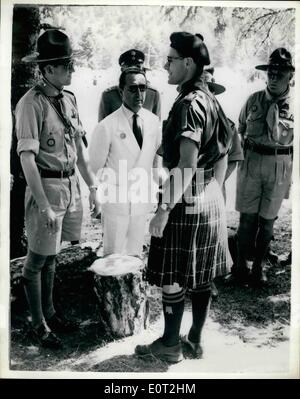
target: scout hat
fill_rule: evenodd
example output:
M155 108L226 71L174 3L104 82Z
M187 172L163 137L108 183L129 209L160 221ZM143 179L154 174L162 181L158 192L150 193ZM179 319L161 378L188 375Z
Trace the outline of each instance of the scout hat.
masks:
M67 59L78 55L81 51L75 51L72 49L70 41L67 35L61 31L56 29L49 29L40 35L37 41L37 51L29 55L22 58L22 62L37 62L35 63L50 61L54 61L62 59Z
M225 87L219 84L215 83L215 78L213 77L214 69L213 67L205 69L204 68L203 75L204 79L207 84L209 89L216 95L223 93L226 90Z
M270 56L268 64L258 65L254 68L265 71L269 69L278 69L288 71L295 71L295 69L293 65L292 64L292 57L289 51L288 51L284 48L276 48L278 49L274 50Z
M123 69L129 67L137 67L143 69L150 69L143 65L145 61L145 55L142 51L135 49L131 49L121 54L119 58L119 64Z
M208 50L204 42L203 36L200 34L196 34L194 35L190 33L186 32L175 32L171 34L170 39L171 43L170 46L176 50L181 56L186 57L191 57L197 65L210 65L210 59Z

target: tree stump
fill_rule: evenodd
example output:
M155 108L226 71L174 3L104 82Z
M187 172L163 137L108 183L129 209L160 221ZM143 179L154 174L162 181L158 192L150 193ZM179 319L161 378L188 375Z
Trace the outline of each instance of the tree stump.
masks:
M139 259L131 256L112 255L107 257L101 258L95 261L89 269L94 272L95 291L100 303L100 317L105 326L107 331L114 337L119 338L132 335L140 332L148 326L149 313L148 288L146 282L143 280L142 271L143 262Z
M78 244L79 245L70 246L63 249L60 252L57 256L56 277L56 281L64 280L67 286L72 287L72 281L77 279L83 280L85 275L89 274L88 268L93 262L98 257L91 247ZM26 257L24 257L14 259L10 263L10 275L11 297L11 303L16 301L26 303L26 299L24 293L21 276L22 276L22 268Z

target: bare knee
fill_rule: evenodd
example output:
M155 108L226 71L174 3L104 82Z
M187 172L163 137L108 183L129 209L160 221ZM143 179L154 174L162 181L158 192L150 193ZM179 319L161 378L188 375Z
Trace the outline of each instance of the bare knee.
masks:
M172 285L164 285L163 288L162 287L164 293L169 294L174 294L179 292L182 291L183 288L177 283L173 283Z

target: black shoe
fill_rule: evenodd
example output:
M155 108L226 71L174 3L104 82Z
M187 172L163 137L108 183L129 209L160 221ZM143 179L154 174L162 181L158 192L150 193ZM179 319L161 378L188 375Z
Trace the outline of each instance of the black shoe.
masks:
M181 337L181 340L184 345L188 350L192 357L192 358L197 359L202 359L203 355L203 349L200 343L194 343L189 340L188 335L186 335Z
M249 282L249 273L239 273L233 272L235 273L231 273L225 276L224 281L224 282L229 285L242 286L240 287L246 286Z
M183 360L183 356L182 352L181 343L174 346L169 347L164 345L161 338L160 338L148 345L137 345L135 349L135 353L139 356L153 355L155 357L161 360L166 361L170 363L177 363Z
M268 285L268 281L265 272L262 270L257 270L259 271L254 270L251 275L250 278L250 285L255 288L261 288Z
M51 318L46 320L46 322L48 326L52 331L60 333L68 333L77 331L79 328L79 326L77 322L71 321L64 318L64 317L60 315L58 316L56 312Z
M61 340L52 332L47 330L44 324L41 325L41 326L36 329L32 328L30 332L34 340L40 344L43 347L51 349L61 349L63 346Z

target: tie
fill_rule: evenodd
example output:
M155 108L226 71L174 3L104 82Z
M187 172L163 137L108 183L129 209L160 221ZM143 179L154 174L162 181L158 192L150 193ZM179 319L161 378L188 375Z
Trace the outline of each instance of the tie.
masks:
M141 149L142 147L143 140L141 124L140 118L138 114L134 113L133 116L133 132L137 141L138 144Z
M53 103L55 107L61 116L63 114L62 105L62 101L61 101L63 97L63 94L61 93L56 96L52 97L51 98Z

